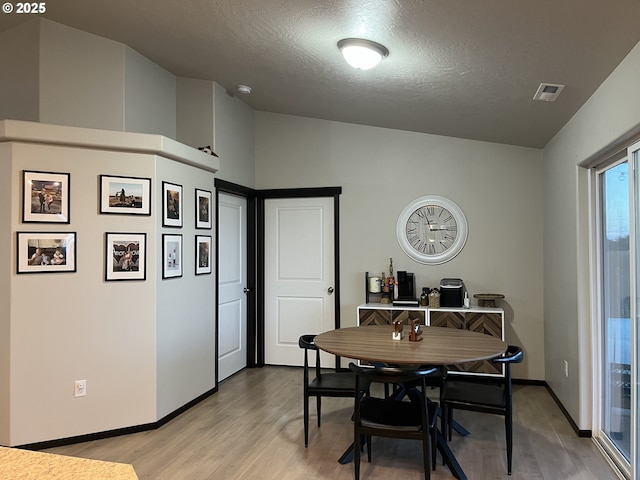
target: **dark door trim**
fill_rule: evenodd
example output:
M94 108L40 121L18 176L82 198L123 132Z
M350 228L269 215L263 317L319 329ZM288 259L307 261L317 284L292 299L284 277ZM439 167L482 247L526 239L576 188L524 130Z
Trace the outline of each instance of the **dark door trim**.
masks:
M218 289L219 275L219 236L217 230L219 223L219 193L225 193L245 197L247 204L247 222L246 226L247 238L247 286L248 290L247 299L247 367L256 367L256 343L257 339L256 330L256 293L257 289L256 280L256 193L253 189L216 178L214 184L215 188L216 210L216 233L215 237L216 251L216 301L218 305L219 293ZM218 334L219 310L217 304L216 309L215 329L216 335L215 342L216 356L215 360L216 380L218 386L218 355L219 341Z
M258 366L264 366L265 318L264 310L265 306L264 288L265 282L265 227L264 220L266 199L285 198L333 197L334 201L334 265L335 277L334 298L335 328L340 328L340 290L340 269L339 232L339 198L342 192L342 187L317 187L312 188L278 189L256 190L257 200L257 269L256 273L257 289L256 301L257 305L256 329L257 339L256 360Z

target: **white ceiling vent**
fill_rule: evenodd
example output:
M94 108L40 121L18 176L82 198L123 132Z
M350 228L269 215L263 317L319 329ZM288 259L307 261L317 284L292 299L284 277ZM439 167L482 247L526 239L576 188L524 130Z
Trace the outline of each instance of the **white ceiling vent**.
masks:
M555 101L564 88L564 85L557 84L541 83L536 92L533 98L535 100L546 101L551 102Z

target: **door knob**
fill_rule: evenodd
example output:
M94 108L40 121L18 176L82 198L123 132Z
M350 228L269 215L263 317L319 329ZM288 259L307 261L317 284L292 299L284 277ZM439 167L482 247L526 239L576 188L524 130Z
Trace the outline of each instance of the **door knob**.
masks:
M250 293L251 291L251 289L246 287L243 290L244 293L247 294L245 293Z
M328 293L331 294L334 292L334 288L333 287L329 287L328 289Z

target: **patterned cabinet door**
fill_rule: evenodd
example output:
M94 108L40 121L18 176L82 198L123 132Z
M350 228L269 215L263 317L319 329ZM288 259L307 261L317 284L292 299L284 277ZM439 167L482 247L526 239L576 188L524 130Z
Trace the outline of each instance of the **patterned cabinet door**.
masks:
M498 313L468 312L466 315L466 327L468 330L493 336L502 339L502 315ZM502 367L494 363L490 359L463 365L469 369L463 371L477 372L502 375L503 371Z
M433 311L430 311L430 326L443 327L461 329L465 329L465 314L461 312Z
M469 312L465 314L466 322L466 328L471 331L487 334L498 338L502 338L502 315L498 313Z
M430 326L464 329L497 337L502 339L502 314L491 312L441 311L430 311ZM501 367L488 360L479 361L447 366L449 371L490 374L493 375L502 375L503 371Z
M392 310L391 312L392 320L392 325L395 320L400 320L404 324L409 325L411 320L418 320L420 324L425 325L425 311L403 310Z
M437 311L430 311L430 326L439 327L459 329L465 329L465 312ZM474 366L467 364L460 364L458 365L447 365L447 371L474 371Z
M391 311L382 309L371 309L361 308L358 310L359 320L359 326L372 325L392 325L391 316Z

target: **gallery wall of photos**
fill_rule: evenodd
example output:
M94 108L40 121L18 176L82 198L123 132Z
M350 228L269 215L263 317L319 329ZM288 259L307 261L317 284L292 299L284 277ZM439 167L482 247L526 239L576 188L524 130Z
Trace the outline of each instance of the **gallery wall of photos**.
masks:
M193 245L195 256L194 275L212 274L212 236L209 231L212 227L212 191L195 187L195 210L192 216L184 210L184 193L182 185L166 181L161 181L162 227L176 230L171 233L162 233L162 279L182 278L184 272L183 263L184 249ZM70 201L72 190L70 173L23 170L22 175L22 223L55 224L72 225ZM77 235L75 231L47 231L43 227L43 231L17 231L17 274L76 272ZM151 216L153 200L152 182L150 178L102 174L98 179L98 215L128 215ZM146 281L147 261L147 232L114 232L106 231L104 235L104 281ZM184 247L183 234L174 232L182 228L186 221L193 221L195 229L203 231Z

